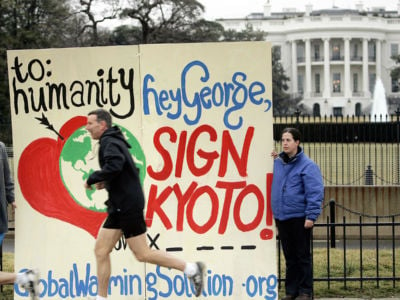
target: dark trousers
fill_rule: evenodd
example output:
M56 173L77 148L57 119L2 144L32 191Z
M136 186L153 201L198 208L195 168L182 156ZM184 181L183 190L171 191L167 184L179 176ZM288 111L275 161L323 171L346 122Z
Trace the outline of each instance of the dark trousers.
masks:
M279 237L280 238L286 262L286 273L285 290L287 295L296 296L300 294L307 294L311 296L312 292L313 279L310 248L311 229L305 229L304 226L305 218L294 218L283 221L275 220L277 225Z

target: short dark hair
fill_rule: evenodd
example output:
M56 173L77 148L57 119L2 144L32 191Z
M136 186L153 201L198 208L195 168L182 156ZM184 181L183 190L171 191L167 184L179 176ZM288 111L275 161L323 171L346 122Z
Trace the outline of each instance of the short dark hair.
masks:
M301 139L301 132L296 128L288 127L284 129L283 130L281 136L285 133L290 133L295 141L299 141L300 143Z
M103 109L97 109L92 111L91 110L88 114L88 116L91 115L96 115L97 119L98 122L103 121L105 121L108 129L112 127L112 119L111 114L107 111Z

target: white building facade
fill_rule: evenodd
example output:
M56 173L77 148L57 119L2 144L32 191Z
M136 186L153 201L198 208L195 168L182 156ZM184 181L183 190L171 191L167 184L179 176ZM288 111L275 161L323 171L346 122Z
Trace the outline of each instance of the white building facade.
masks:
M307 5L304 12L297 12L292 9L287 9L280 13L272 13L270 3L265 4L263 13L254 13L242 19L220 19L216 20L226 28L240 31L251 25L254 30L260 30L267 33L266 39L280 52L280 59L286 74L290 79L288 92L294 97L301 96L303 108L314 116L332 115L339 116L369 114L372 106L374 86L378 78L382 80L387 98L400 98L399 83L391 78L390 73L396 65L392 57L400 54L400 0L397 11L387 11L383 8L377 8L365 10L361 4L357 5L356 9L342 9L336 8L313 11L312 6Z

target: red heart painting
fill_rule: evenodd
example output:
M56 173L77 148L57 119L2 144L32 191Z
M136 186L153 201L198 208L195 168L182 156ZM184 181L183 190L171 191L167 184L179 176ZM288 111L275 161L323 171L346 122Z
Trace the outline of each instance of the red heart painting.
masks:
M87 118L82 116L77 116L67 121L60 130L60 134L64 139L39 138L28 145L24 150L21 155L18 166L18 180L23 195L33 209L48 217L54 218L84 229L94 237L96 237L99 229L106 216L106 212L96 212L79 205L72 197L67 190L63 183L60 172L60 156L64 145L68 138L79 128L86 125ZM81 189L84 189L83 182Z

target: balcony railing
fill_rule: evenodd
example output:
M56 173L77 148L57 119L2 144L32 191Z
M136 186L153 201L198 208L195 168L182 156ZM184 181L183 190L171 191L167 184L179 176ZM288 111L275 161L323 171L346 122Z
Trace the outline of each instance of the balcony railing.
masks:
M334 55L336 56L331 56L331 61L344 61L344 56L338 56Z
M362 61L362 56L351 56L351 61Z

